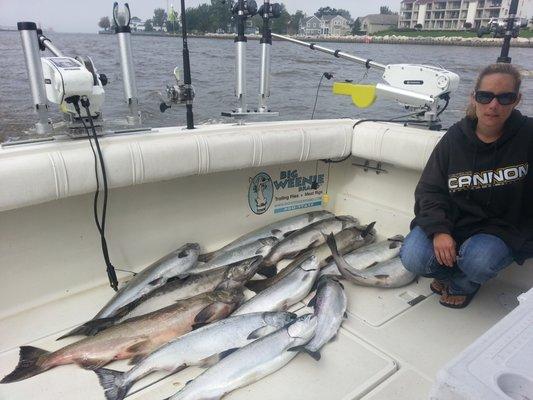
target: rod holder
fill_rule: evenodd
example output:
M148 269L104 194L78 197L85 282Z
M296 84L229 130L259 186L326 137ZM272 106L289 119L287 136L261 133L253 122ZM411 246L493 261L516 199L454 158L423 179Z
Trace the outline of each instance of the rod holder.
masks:
M263 18L262 37L260 41L261 49L260 79L259 100L258 112L261 113L269 112L267 104L267 98L270 97L270 81L272 36L271 25L271 19L278 18L281 14L281 6L277 3L271 4L269 0L265 0L257 13Z
M118 38L120 58L125 100L129 108L130 115L126 118L131 125L141 125L141 120L139 109L139 104L137 87L133 61L131 42L131 34L130 23L131 15L128 3L125 3L123 12L119 11L118 2L115 2L113 8L113 16L115 24L115 32Z
M37 134L46 134L52 131L51 125L48 118L48 109L45 85L40 55L39 42L37 34L37 25L33 22L18 22L17 27L20 33L30 85L30 88L35 109L38 116L38 121L35 125Z

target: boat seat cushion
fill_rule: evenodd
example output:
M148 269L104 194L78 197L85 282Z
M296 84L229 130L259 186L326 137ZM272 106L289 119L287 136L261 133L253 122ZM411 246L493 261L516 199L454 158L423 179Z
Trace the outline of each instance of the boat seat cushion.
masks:
M353 119L256 123L248 125L206 125L190 131L175 127L155 129L150 132L102 137L100 141L110 187L115 188L173 179L187 176L329 158L344 157L350 153L353 134ZM29 145L7 146L0 150L0 185L10 190L0 190L0 211L13 209L77 195L93 192L96 187L93 154L87 140L68 140Z
M420 171L422 171L434 148L444 133L443 131L431 131L426 129L410 127L405 127L401 124L394 123L372 122L362 122L354 126L354 136L352 144L352 154L357 157L367 160L391 164L397 167Z

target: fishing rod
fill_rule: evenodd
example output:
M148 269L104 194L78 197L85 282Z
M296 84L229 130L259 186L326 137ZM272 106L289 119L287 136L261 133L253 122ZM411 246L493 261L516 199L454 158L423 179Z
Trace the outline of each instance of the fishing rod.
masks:
M185 1L181 0L181 15L182 29L183 51L182 49L183 57L184 79L185 88L184 96L184 100L186 108L187 129L194 129L193 105L194 93L192 86L190 62L188 45L187 36L186 17L185 6Z
M511 38L513 34L513 30L520 28L515 26L515 20L517 12L518 6L518 0L512 0L510 6L509 11L509 15L507 20L507 24L506 31L503 42L500 56L498 57L497 62L502 63L511 63L511 57L509 57L509 54Z
M174 69L174 74L176 81L176 85L167 85L166 90L167 99L165 100L161 94L162 101L159 107L161 112L164 112L174 104L185 104L186 108L186 113L187 129L194 130L193 102L195 95L194 87L192 85L190 59L188 45L185 1L181 0L181 26L183 46L182 45L183 67L184 78L181 82L179 71L179 67Z

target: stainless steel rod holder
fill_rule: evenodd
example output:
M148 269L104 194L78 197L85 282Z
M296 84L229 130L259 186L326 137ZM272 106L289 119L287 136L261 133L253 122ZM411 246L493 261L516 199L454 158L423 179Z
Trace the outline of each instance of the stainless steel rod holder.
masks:
M268 108L266 103L266 99L270 96L270 80L271 50L271 44L267 43L261 43L261 60L260 83L259 108L258 109L259 112L267 112Z
M30 88L35 109L38 116L38 121L35 125L37 135L50 133L52 129L48 119L48 110L45 84L40 56L39 41L38 41L36 24L32 22L18 22L17 26L20 33L30 85Z
M236 111L239 113L247 113L246 84L246 41L240 41L236 43L236 81L235 94L239 102L239 106Z
M134 68L131 44L131 32L117 32L121 64L121 68L123 81L125 100L128 105L130 113L128 120L131 124L138 125L141 123L141 118L139 112L139 107L138 94Z

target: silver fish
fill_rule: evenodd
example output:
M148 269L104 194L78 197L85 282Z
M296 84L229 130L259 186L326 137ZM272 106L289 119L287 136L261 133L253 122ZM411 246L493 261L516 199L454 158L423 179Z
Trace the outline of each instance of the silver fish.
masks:
M315 335L311 341L301 348L318 361L320 358L319 350L336 336L345 316L346 318L347 300L342 284L336 279L332 277L323 277L318 282L316 295L308 305L314 307L314 313L317 317L317 327Z
M130 318L141 316L168 306L179 300L187 299L202 293L211 292L215 290L232 290L240 288L254 276L258 269L262 261L262 257L255 257L228 266L222 269L197 275L191 275L184 279L174 279L137 301L130 311L124 315L92 320L87 322L82 329L87 336L93 336L97 333Z
M320 246L321 244L325 243L325 237L330 234L335 234L347 228L353 227L358 225L358 220L350 216L340 216L316 222L302 229L292 233L272 248L272 251L265 258L263 262L263 267L268 267L273 266L282 259L289 258L293 258L303 250Z
M164 344L200 326L225 317L230 314L242 300L243 296L242 291L218 291L199 295L193 298L181 301L176 304L143 316L127 320L95 335L66 346L54 352L50 352L31 346L21 346L20 351L20 360L13 372L3 378L0 383L7 383L16 382L36 375L61 365L76 364L89 369L101 368L111 361L132 358L133 362L152 352Z
M245 286L249 289L257 293L278 282L286 276L312 254L318 258L320 268L324 267L332 256L331 251L328 245L325 243L318 247L308 250L294 260L284 268L271 278L254 280L247 282ZM335 239L340 249L341 254L348 252L372 242L375 240L375 230L373 229L374 223L370 223L362 232L360 228L354 227L345 229L335 235Z
M280 240L287 236L288 234L301 229L315 222L326 219L333 218L334 214L324 210L322 211L315 211L287 218L273 223L255 230L240 237L216 251L211 253L201 255L199 259L200 261L204 262L209 260L216 256L243 245L255 242L260 239L270 237L275 237Z
M251 343L229 355L190 382L181 391L165 400L197 400L201 399L218 400L228 393L236 389L250 384L278 370L292 360L299 353L291 350L307 343L314 335L317 324L317 319L312 313L300 317L290 325Z
M239 315L254 312L279 311L285 310L292 305L305 298L309 293L318 275L319 269L319 264L317 256L310 256L298 265L296 268L280 281L264 290L260 293L253 297L236 310L233 315Z
M137 303L143 297L164 285L169 279L177 276L192 268L197 262L198 257L200 253L200 246L196 243L188 243L153 263L136 275L112 297L108 303L89 321L58 338L58 340L71 336L78 335L88 335L96 333L91 326L94 321L113 317L126 315Z
M335 239L345 260L353 269L360 270L370 267L380 262L386 261L398 256L404 239L403 235L396 235L386 240L372 244L366 245L347 254L343 254L341 245L336 237ZM332 268L333 264L337 268L334 259L324 268Z
M274 245L278 244L278 238L273 237L272 237L258 239L257 241L240 246L216 255L208 261L204 262L198 262L195 267L187 270L184 274L185 275L199 274L219 269L231 264L247 259L258 256L265 256L269 254Z
M246 345L256 339L274 331L282 328L295 320L296 315L288 312L268 312L266 313L255 313L231 317L218 321L189 333L161 347L142 360L127 372L116 371L103 368L95 370L104 389L107 400L122 400L127 394L132 385L140 379L154 372L163 370L173 374L186 366L197 365L203 365L207 359L220 353L226 354Z
M334 237L330 236L327 241L330 246L335 261L340 272L344 278L359 285L366 286L389 288L395 288L407 285L415 279L416 275L405 269L398 256L390 260L382 262L363 270L357 270L351 267L338 252L336 246Z

